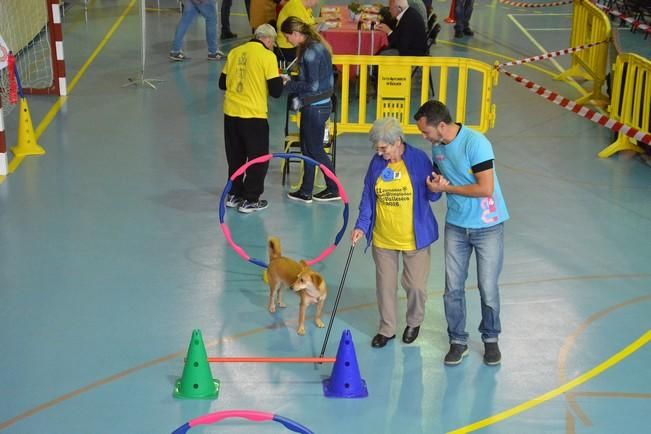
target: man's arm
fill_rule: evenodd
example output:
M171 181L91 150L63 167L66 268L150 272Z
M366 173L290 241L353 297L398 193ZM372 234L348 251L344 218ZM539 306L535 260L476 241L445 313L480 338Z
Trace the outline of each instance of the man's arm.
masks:
M456 194L471 197L489 197L493 195L494 187L494 177L493 160L489 160L473 166L473 173L477 183L462 185L455 185L449 184L447 180L441 175L434 173L426 182L429 190L433 192L443 192L451 194Z
M450 184L443 186L443 191L447 193L455 194L472 197L489 197L493 195L494 187L494 172L492 168L474 174L476 180L475 184L460 185L458 186Z
M272 97L276 98L280 97L283 91L284 86L282 78L280 76L278 77L272 78L267 80L267 84L269 92L269 93Z

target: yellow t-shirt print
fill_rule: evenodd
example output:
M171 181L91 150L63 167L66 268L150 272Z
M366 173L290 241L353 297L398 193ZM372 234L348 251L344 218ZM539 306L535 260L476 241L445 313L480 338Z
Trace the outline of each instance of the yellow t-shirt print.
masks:
M407 251L416 250L413 223L413 188L404 161L389 164L385 170L386 175L380 176L375 184L376 202L376 219L373 231L373 245L380 248L395 250Z

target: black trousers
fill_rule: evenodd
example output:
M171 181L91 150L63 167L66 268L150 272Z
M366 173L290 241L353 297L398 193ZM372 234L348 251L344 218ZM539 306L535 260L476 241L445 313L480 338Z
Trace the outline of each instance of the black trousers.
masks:
M238 169L250 160L269 153L269 126L266 118L241 118L224 115L224 136L229 178ZM258 201L264 190L264 182L269 163L265 163L252 165L243 175L234 180L230 193L249 201Z

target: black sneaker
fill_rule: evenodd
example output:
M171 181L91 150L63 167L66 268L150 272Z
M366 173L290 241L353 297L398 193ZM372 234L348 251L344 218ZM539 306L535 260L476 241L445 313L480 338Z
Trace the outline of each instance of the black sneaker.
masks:
M268 203L266 200L250 201L244 200L240 206L239 205L238 211L242 213L252 213L258 211L264 210L268 207Z
M454 38L463 38L464 34L463 32L459 30L455 30L454 34Z
M469 28L465 28L462 33L468 36L474 36L474 31Z
M444 361L445 365L458 365L462 360L464 356L468 354L468 346L466 345L456 344L454 343L450 345L450 350L446 355Z
M229 208L236 208L240 206L244 201L244 199L239 197L237 197L233 194L228 194L226 199L225 206Z
M341 198L339 194L338 193L334 193L326 189L320 192L313 195L313 200L323 202L340 200Z
M293 200L300 201L306 203L312 203L312 196L301 192L302 191L298 190L294 192L289 192L287 196L291 199Z
M220 39L224 40L236 38L237 36L237 34L233 33L230 31L226 31L221 33Z
M501 364L501 353L497 342L484 342L485 349L484 358L484 363L491 366Z

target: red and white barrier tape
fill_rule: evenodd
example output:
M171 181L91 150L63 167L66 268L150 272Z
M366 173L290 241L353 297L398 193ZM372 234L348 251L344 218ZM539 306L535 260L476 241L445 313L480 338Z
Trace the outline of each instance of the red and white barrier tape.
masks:
M625 16L620 12L599 3L595 3L595 7L596 6L604 11L604 12L630 24L632 29L635 30L639 29L644 31L647 33L651 33L651 26L640 22L640 21L630 17Z
M608 39L603 41L594 43L586 44L580 46L557 51L551 52L514 61L503 63L496 66L497 70L507 66L519 65L529 63L561 56L581 51L598 45L603 44L608 42Z
M644 132L589 109L584 106L550 91L539 85L515 74L505 71L501 71L511 78L536 94L554 103L591 121L610 129L615 132L623 134L647 145L651 144L651 134Z
M555 2L545 3L536 3L518 2L507 0L498 0L499 3L504 4L509 6L529 8L534 8L551 7L564 5L573 3L573 0L564 0Z
M644 132L589 109L582 105L562 96L516 74L507 71L503 69L506 66L518 65L537 61L572 53L586 49L607 42L606 40L600 42L588 44L548 53L523 59L496 65L497 70L504 73L526 88L538 95L554 103L591 121L641 142L647 144L651 144L651 134Z

